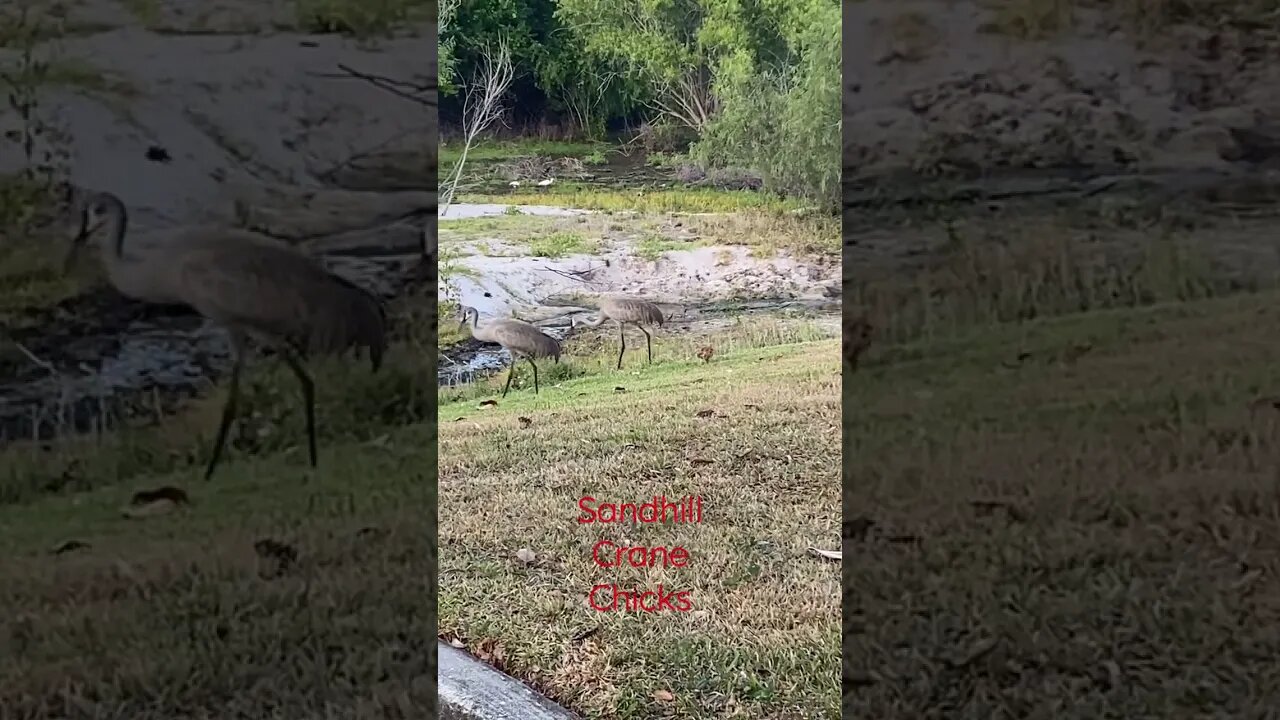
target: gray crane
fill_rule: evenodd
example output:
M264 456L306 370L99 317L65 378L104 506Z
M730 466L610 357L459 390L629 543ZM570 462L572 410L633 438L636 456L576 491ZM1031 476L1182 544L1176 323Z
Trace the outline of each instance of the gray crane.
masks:
M571 319L571 327L585 326L591 328L599 328L606 320L613 319L618 325L621 345L616 368L621 369L626 346L625 341L625 326L629 324L637 326L646 335L648 362L652 364L652 337L644 325L654 325L661 327L664 321L664 316L656 304L642 299L631 297L615 295L602 297L599 302L599 314L596 320L578 322L576 317Z
M369 292L328 271L311 258L281 243L249 231L226 228L194 228L173 236L170 241L138 252L126 242L127 210L120 199L109 193L96 193L84 201L73 224L73 238L64 263L69 272L81 247L96 242L110 282L124 295L143 302L186 305L229 332L233 355L229 390L205 479L211 478L220 459L237 409L240 378L251 338L276 351L302 385L311 467L317 466L313 381L301 363L309 356L367 349L374 373L380 368L387 343L387 320L382 302Z
M552 357L558 364L561 353L561 347L558 341L545 334L533 325L514 319L503 319L489 320L481 327L478 322L479 314L475 308L464 306L459 308L460 326L469 325L472 336L479 341L498 344L506 350L511 357L511 363L506 383L502 394L504 398L509 390L517 361L522 358L528 361L533 370L535 385L535 394L539 393L538 370L534 358Z

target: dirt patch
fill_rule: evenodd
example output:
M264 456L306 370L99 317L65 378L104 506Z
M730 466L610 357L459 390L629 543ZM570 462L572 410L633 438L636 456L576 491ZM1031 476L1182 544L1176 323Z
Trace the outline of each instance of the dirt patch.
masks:
M186 33L142 28L136 18L90 4L68 22L93 22L94 31L68 37L41 49L60 62L78 67L78 84L42 89L39 112L67 136L71 181L81 186L114 191L134 210L138 227L232 219L234 202L252 198L272 187L320 187L344 182L365 190L381 166L390 186L434 191L434 74L433 27L423 25L407 36L365 44L337 35L311 35L294 32L259 34L275 26L258 17L249 29L204 13L209 33ZM0 173L17 169L22 159L10 144L0 154ZM400 95L380 87L367 78L389 78L402 83Z
M484 315L502 315L514 312L529 320L558 314L577 296L587 297L611 292L641 295L651 300L674 305L699 304L728 299L771 298L813 299L833 296L840 270L833 258L786 252L762 252L751 246L708 244L696 230L675 216L661 221L658 231L636 238L643 218L628 218L610 227L564 226L591 239L596 251L556 257L535 256L513 236L484 236L459 240L446 239L443 255L447 269L439 298L475 307ZM463 214L469 207L455 204L460 210Z

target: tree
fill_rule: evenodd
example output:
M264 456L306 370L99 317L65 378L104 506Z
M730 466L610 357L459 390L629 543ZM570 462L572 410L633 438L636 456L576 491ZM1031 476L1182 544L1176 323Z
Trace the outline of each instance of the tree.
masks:
M736 165L750 168L762 174L766 189L785 194L807 197L832 210L839 207L841 134L841 56L840 7L834 0L809 0L805 2L777 2L768 17L778 31L782 46L757 55L752 61L737 55L723 62L713 85L722 111L705 127L691 154L707 165Z
M787 3L774 0L561 0L557 16L577 37L596 60L620 66L626 76L641 82L647 91L646 103L662 117L701 133L718 112L720 99L714 87L717 78L726 72L747 75L776 63L785 49L779 16L791 12Z
M457 70L457 59L455 53L455 46L456 40L451 33L456 20L460 0L439 0L437 33L438 45L437 51L438 63L437 75L440 94L448 95L456 92L457 87L454 83Z
M514 74L510 51L505 42L499 41L483 55L483 60L476 72L465 86L465 100L463 116L463 148L448 177L441 185L440 196L441 213L446 212L460 184L469 151L477 139L496 121L501 118L503 111L502 101L508 90Z

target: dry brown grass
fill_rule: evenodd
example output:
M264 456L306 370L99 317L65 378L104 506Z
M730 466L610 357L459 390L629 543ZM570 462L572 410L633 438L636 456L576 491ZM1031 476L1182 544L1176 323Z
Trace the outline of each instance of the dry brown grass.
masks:
M837 566L806 554L808 546L831 547L836 531L837 340L765 347L739 337L740 344L718 343L712 362L698 360L696 344L682 345L676 361L669 346L655 346L655 364L601 372L542 386L541 395L516 390L494 408L480 409L475 396L440 406L441 537L443 546L439 627L488 659L592 717L832 717L837 711ZM705 524L611 529L575 523L581 496L638 502L654 494L701 494L705 499ZM693 612L649 614L595 612L585 602L592 585L613 580L625 587L663 585L692 591ZM610 571L591 565L591 545L601 538L647 545L684 545L693 557L688 568ZM516 554L524 547L537 558L526 566Z
M860 371L845 380L844 448L845 474L844 552L857 561L845 564L845 714L856 717L1263 717L1273 711L1280 682L1280 548L1280 415L1270 403L1253 402L1280 389L1275 293L1087 313L958 333L950 337L871 349Z

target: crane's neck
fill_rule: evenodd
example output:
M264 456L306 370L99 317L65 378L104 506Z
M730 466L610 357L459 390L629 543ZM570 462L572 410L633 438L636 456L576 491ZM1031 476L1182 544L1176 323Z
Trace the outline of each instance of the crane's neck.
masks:
M126 253L125 240L127 228L127 220L123 212L112 214L102 229L106 239L101 252L109 281L122 294L137 300L157 302L170 302L169 294L162 287L163 272L156 273L155 262L150 262L145 258Z

